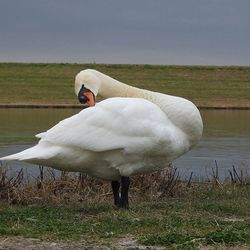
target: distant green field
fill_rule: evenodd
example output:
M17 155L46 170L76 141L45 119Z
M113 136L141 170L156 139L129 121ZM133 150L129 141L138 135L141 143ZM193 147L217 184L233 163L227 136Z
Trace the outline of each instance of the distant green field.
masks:
M193 101L198 105L203 106L246 106L250 107L250 67L234 67L192 66L164 66L142 65L121 65L87 64L32 64L10 63L0 63L0 104L9 104L13 103L20 104L77 104L77 100L74 93L74 76L81 70L91 68L98 70L128 84L138 87L173 95L181 96L189 99Z

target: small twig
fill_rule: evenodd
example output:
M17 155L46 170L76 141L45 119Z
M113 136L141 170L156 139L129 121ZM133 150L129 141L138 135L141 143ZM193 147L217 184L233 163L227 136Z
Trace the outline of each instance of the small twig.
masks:
M233 170L234 174L241 184L242 184L242 181L237 172L234 165L233 166Z
M191 186L191 182L193 174L193 172L191 172L187 185L187 187L190 187Z
M215 172L213 167L212 169L213 174L213 178L214 182L218 185L222 185L221 184L219 180L218 167L218 165L216 159L215 161Z
M231 183L235 183L235 181L231 170L228 170L229 174L230 174L231 182Z

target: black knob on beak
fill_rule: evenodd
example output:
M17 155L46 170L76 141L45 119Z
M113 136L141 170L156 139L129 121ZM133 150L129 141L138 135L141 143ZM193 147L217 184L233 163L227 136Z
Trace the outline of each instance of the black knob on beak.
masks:
M84 94L84 93L89 90L85 88L83 84L78 94L78 98L79 102L83 104L87 103L88 99Z

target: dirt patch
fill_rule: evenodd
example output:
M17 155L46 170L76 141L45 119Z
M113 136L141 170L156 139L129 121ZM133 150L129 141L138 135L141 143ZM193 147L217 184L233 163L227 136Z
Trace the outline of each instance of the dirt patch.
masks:
M137 244L136 240L129 236L121 239L115 244L110 247L97 245L88 245L85 241L81 241L73 242L74 241L53 242L43 241L39 239L18 237L0 237L0 250L19 250L21 249L30 250L86 250L84 249L93 250L109 250L113 249L122 250L131 250L135 249L142 250L161 250L166 249L165 247L155 246L143 246ZM207 250L220 249L224 250L228 249L233 250L248 250L250 246L242 245L229 247L224 245L206 246L200 245L197 249Z
M93 249L101 250L101 249L105 250L110 248L99 246L92 246L83 241L77 242L50 242L44 241L37 239L32 238L14 237L9 237L7 238L0 238L0 250L18 250L22 249L31 250L45 250L43 249L52 250L58 250L58 249L68 250L75 249L73 250L91 249L89 250Z
M162 247L152 246L154 247L138 245L135 239L129 236L118 240L115 244L110 247L98 245L90 245L84 241L76 241L78 242L70 241L62 241L54 242L43 241L39 239L30 238L16 237L0 237L0 250L18 250L22 249L29 250L45 250L43 249L50 250L86 250L84 249L93 250L105 250L114 249L123 250L127 249L152 250L161 250L166 248Z

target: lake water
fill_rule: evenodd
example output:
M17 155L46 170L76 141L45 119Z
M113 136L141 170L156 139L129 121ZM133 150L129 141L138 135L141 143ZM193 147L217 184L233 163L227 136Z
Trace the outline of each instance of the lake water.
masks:
M250 110L201 110L204 123L204 131L203 138L195 148L174 162L174 165L178 170L183 179L188 179L193 171L193 179L200 181L205 181L212 178L212 168L215 168L215 161L217 161L219 178L223 180L229 177L229 171L234 165L237 170L242 172L244 176L250 176ZM2 156L18 152L33 145L38 141L34 137L35 134L45 131L54 125L59 121L80 111L76 109L0 109L0 156ZM30 173L35 176L38 172L37 166L19 162L10 162L9 167L11 172L15 172L21 168L25 168Z

